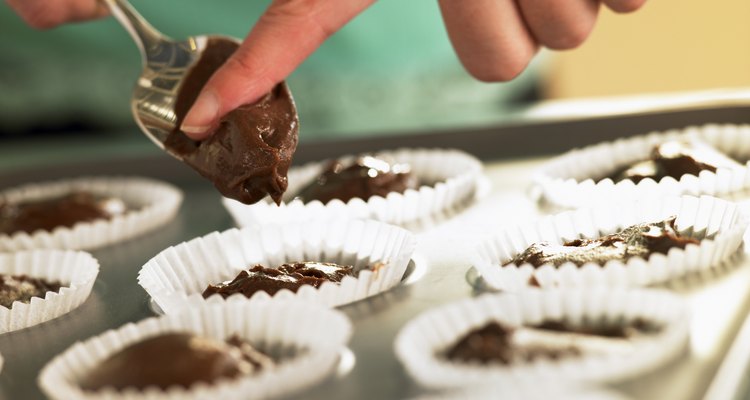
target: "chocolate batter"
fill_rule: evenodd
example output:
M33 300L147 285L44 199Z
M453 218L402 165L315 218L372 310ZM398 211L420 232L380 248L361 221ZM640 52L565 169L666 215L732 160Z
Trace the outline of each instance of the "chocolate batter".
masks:
M288 185L287 175L298 140L299 123L295 103L287 86L283 81L256 103L242 106L224 116L211 137L201 142L194 142L178 129L185 116L205 84L214 72L234 53L238 45L232 41L211 39L208 43L205 52L186 77L177 96L175 107L178 128L171 132L165 143L167 149L212 182L223 195L248 204L255 203L269 194L278 205Z
M493 321L468 333L445 351L445 357L452 361L461 362L497 363L506 364L529 361L542 358L555 359L580 355L588 353L626 354L632 350L632 344L629 340L660 331L660 327L642 320L638 319L626 323L607 325L573 325L563 321L548 320L536 325L518 328L508 327Z
M51 231L58 227L71 227L80 222L89 222L101 219L109 219L125 212L126 206L120 199L105 198L96 196L91 193L79 191L62 196L42 200L38 200L15 203L0 203L0 234L12 234L18 232L32 233L38 230Z
M32 297L44 298L47 292L58 292L62 285L58 282L49 282L45 280L31 277L24 275L8 275L0 274L0 305L11 309L13 302L17 301L29 304Z
M167 333L145 339L124 348L103 361L81 380L81 387L88 391L94 391L109 387L122 391L127 388L144 389L151 386L166 389L175 385L187 388L198 382L213 383L220 379L234 378L255 373L263 369L273 368L274 362L268 356L256 350L245 340L235 336L223 342L186 333Z
M491 322L480 328L473 330L461 338L446 351L445 355L450 361L465 362L479 362L483 363L500 362L504 364L508 364L512 362L514 353L511 343L513 328L507 327L495 322Z
M714 172L720 167L727 168L742 167L739 163L712 147L704 143L693 141L680 141L674 140L660 144L653 149L650 159L633 164L615 172L609 177L616 182L622 180L629 179L637 183L646 178L650 178L658 182L662 178L669 176L677 180L686 174L698 176L700 172L704 170Z
M661 328L641 318L637 318L626 323L600 324L586 323L578 325L572 325L560 320L547 320L533 327L540 330L560 332L571 332L586 335L591 335L615 338L628 338L637 336L641 334L648 334L660 332Z
M333 199L337 199L346 202L353 198L359 198L366 200L373 196L387 196L390 192L402 193L408 189L416 189L418 185L416 177L411 173L409 165L405 164L390 164L384 160L368 156L363 156L346 165L339 161L331 161L318 178L300 190L296 196L306 202L318 200L325 204Z
M325 282L340 282L346 276L353 276L353 268L349 266L341 266L336 264L315 262L286 263L276 268L268 268L258 265L248 270L241 271L234 280L208 286L203 293L203 297L207 298L214 294L219 294L225 298L237 293L241 293L249 298L258 291L266 291L270 296L283 289L287 289L296 292L303 284L311 285L317 288Z
M522 253L511 260L508 264L522 265L528 263L536 267L548 264L559 266L567 262L572 262L579 266L591 262L604 265L608 260L618 260L625 261L632 257L639 257L646 258L653 253L667 254L671 247L684 248L689 244L698 244L699 240L681 235L675 228L675 216L662 221L635 225L613 234L604 236L597 239L577 239L560 245L543 242L533 244Z

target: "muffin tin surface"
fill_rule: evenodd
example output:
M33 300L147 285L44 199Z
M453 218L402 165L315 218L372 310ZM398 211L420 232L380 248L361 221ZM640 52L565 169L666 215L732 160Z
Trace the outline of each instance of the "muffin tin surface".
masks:
M539 215L536 206L525 193L530 175L545 159L528 159L485 164L485 172L493 186L490 194L452 219L418 233L417 264L424 273L384 294L340 308L352 321L355 330L349 345L353 355L340 369L342 373L291 399L411 398L429 394L409 377L395 356L393 346L396 335L405 323L423 311L447 302L474 296L483 289L468 283L465 277L471 267L470 254L478 237L493 231L501 225L526 222ZM137 284L137 271L149 259L168 246L214 231L232 228L232 220L220 204L220 197L210 185L188 172L166 178L185 191L185 202L177 218L167 225L139 238L92 252L101 263L100 276L88 301L64 317L32 328L0 336L0 352L6 361L0 377L0 399L43 399L36 382L37 373L42 366L77 340L83 340L124 324L154 315L149 306L147 293ZM740 259L735 266L680 281L668 287L689 301L692 313L690 353L651 375L612 388L632 398L700 398L710 383L731 338L735 335L739 319L747 313L750 301L750 263ZM65 176L78 176L85 168L70 167L55 172ZM28 174L23 179L44 180L45 176ZM172 164L171 160L160 158L156 165ZM0 176L0 186L10 185L10 180ZM125 168L120 173L132 173Z

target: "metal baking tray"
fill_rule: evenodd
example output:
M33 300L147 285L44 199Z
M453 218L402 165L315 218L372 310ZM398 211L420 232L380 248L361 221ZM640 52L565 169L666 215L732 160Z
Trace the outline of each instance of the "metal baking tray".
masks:
M571 121L525 122L521 124L334 142L302 143L295 159L299 163L345 154L408 146L455 147L473 153L485 161L485 172L492 189L475 203L450 219L418 231L419 246L409 269L409 275L400 286L381 295L340 308L352 320L355 330L337 373L322 383L290 398L321 399L392 399L413 397L424 392L410 378L394 356L393 343L396 334L407 321L427 309L458 299L476 295L483 290L473 282L469 255L479 236L490 233L502 225L532 219L542 213L526 194L530 173L550 156L573 147L649 131L711 122L750 123L750 107L732 106L645 113ZM166 247L213 231L231 228L233 224L211 185L166 155L132 156L81 162L70 161L48 166L9 171L2 168L3 152L0 148L0 189L23 183L86 175L143 175L171 182L186 191L185 201L177 218L166 226L138 238L92 252L101 262L101 271L91 296L81 307L58 319L27 329L0 336L0 351L6 361L0 378L0 399L29 399L44 398L35 382L40 368L53 357L74 343L113 328L154 315L148 296L136 281L137 272L145 262ZM638 399L699 399L715 380L717 371L750 308L750 267L741 257L735 264L708 274L679 281L669 287L689 300L693 313L689 350L679 359L653 373L609 388ZM15 146L15 151L34 152L35 143L24 147ZM741 385L737 384L730 392L738 396ZM91 147L107 145L100 140Z

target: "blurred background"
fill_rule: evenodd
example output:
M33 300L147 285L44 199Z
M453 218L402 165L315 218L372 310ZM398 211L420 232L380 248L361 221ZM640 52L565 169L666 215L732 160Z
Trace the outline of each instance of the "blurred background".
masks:
M726 0L714 5L698 0L649 0L641 11L628 15L617 15L604 8L593 34L581 48L566 52L542 52L527 71L510 83L488 84L477 82L464 72L453 52L435 0L381 0L338 33L300 67L289 80L300 111L302 141L411 132L428 132L440 129L496 124L517 120L537 104L549 100L682 92L708 89L750 87L750 53L744 50L750 34L750 3L746 0ZM0 146L42 138L85 140L92 138L117 141L122 149L134 146L134 151L149 145L132 120L129 107L130 89L141 68L138 51L125 31L112 18L43 31L31 30L3 3L0 14ZM133 5L156 27L174 38L203 33L220 33L243 38L269 1L226 0L218 3L192 0L132 0Z

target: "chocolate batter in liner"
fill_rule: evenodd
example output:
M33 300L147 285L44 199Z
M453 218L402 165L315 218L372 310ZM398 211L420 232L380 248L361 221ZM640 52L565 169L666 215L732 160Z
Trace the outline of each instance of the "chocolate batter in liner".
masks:
M641 319L616 324L571 324L561 320L546 320L541 323L529 326L513 327L492 321L472 330L461 337L445 351L444 355L447 359L457 362L468 362L512 364L540 359L556 359L579 356L587 354L602 354L613 353L626 354L632 350L632 340L645 335L660 333L661 327Z
M412 172L408 164L391 162L371 156L361 156L349 162L333 160L325 167L319 176L299 191L296 197L306 202L317 200L325 204L334 199L339 199L345 203L354 198L359 198L366 201L373 196L386 197L390 192L402 193L408 189L416 189L419 185L417 178Z
M250 299L258 291L264 291L272 296L280 290L285 289L295 292L303 285L309 285L318 288L325 282L339 283L345 276L354 276L353 267L329 263L311 262L284 263L276 268L268 268L258 265L246 270L241 271L233 280L217 284L209 284L202 295L205 299L217 293L225 298L237 293L241 293Z
M674 247L683 249L689 244L698 244L699 240L682 235L676 230L675 224L676 216L662 221L633 225L618 232L595 239L579 239L566 242L560 245L543 242L533 244L506 264L514 264L520 266L527 263L537 267L550 263L556 267L568 262L581 266L589 262L596 263L602 265L611 260L620 260L624 262L633 257L641 257L646 259L653 253L667 254L670 249Z
M3 317L0 321L0 334L25 329L58 318L65 319L67 314L83 304L89 296L99 271L99 263L91 254L79 251L61 250L39 250L0 253L0 293L0 310Z
M519 290L530 285L546 288L559 287L588 287L592 285L621 286L645 286L675 280L730 263L737 253L750 220L737 204L716 198L685 196L678 198L672 197L652 198L563 212L536 222L511 226L476 247L475 266L488 286L498 290ZM668 222L678 214L677 227ZM644 230L632 229L639 226Z
M332 307L350 303L387 291L400 284L405 277L416 243L413 234L401 228L370 220L339 219L332 221L311 221L275 225L260 229L231 230L195 239L158 254L145 264L138 275L138 282L167 314L209 303L224 303L223 299L237 293L257 299L293 297L318 301ZM215 264L201 260L218 260ZM252 249L244 247L252 242ZM184 262L172 262L182 258ZM174 259L173 254L182 255Z
M409 374L422 386L437 389L481 385L497 380L514 379L521 373L536 381L554 378L564 381L599 383L620 381L657 368L684 353L689 328L688 305L680 297L666 291L596 286L575 289L523 290L513 293L485 294L476 298L459 300L424 312L405 324L396 337L394 348L397 356Z
M187 388L196 383L201 382L211 384L220 379L231 379L274 368L274 361L268 356L257 350L247 341L234 334L224 342L187 333L164 333L134 343L113 354L91 370L81 381L81 387L88 391L95 391L110 387L120 391L131 388L142 390L152 386L165 390L172 386L179 386Z
M372 155L378 159L386 161L393 166L393 160L397 160L395 165L409 167L413 179L402 179L410 183L402 185L403 191L386 186L382 192L370 194L367 190L357 189L355 195L339 195L311 196L302 192L305 186L317 185L322 172L333 160L328 160L290 169L289 177L290 183L283 206L279 207L269 201L263 201L249 207L227 198L223 203L239 226L256 225L260 223L273 223L341 217L344 212L351 218L374 219L400 225L431 218L441 218L468 207L483 191L484 186L480 184L481 164L469 155L457 150L447 149L429 149L415 148L379 152ZM361 155L357 155L340 159L344 167ZM336 197L341 201L328 200ZM384 188L378 183L375 188Z
M33 233L38 230L51 231L58 227L65 227L70 228L81 222L90 222L102 219L106 220L126 212L126 205L119 199L98 196L86 191L75 191L69 194L38 200L23 201L16 203L5 203L0 199L0 233L11 235L17 232Z
M26 303L30 302L32 297L44 298L47 292L58 292L62 286L60 282L50 282L46 280L25 275L14 275L0 274L0 305L10 309L15 301Z
M615 201L634 201L640 198L655 196L661 197L683 195L731 196L750 189L750 182L744 179L750 169L747 163L750 158L750 147L745 139L750 135L750 126L729 124L708 124L701 126L693 126L680 129L672 129L598 143L569 151L546 162L537 169L532 177L535 192L539 194L541 203L553 209L571 209L585 207L596 207ZM641 161L647 161L656 146L669 141L703 143L711 147L712 152L720 153L719 158L728 161L728 165L718 165L712 161L707 162L701 156L698 161L718 167L715 173L698 171L699 175L681 174L660 184L661 179L645 184L634 184L639 178L620 182L619 171ZM653 174L653 165L645 171L631 171L643 176Z
M650 178L657 182L663 178L668 176L678 180L685 174L698 176L702 170L714 172L719 168L742 168L741 164L707 144L693 140L671 140L655 146L649 159L629 165L613 173L608 177L617 182L628 179L637 183L646 178Z
M47 363L39 374L38 385L48 398L60 400L106 396L109 390L97 391L102 386L123 386L129 388L119 393L113 393L114 397L144 397L166 399L219 399L228 394L233 398L275 398L304 393L304 389L325 379L334 373L342 351L350 337L351 325L343 314L318 304L282 300L270 302L235 302L188 309L178 315L152 317L107 331L72 345ZM164 385L154 382L155 387L142 391L134 386L147 386L151 383L139 377L159 378ZM100 381L91 375L109 375L119 383ZM142 369L130 362L142 358ZM140 348L136 352L124 350L135 344ZM203 383L192 383L190 377L198 377ZM144 342L152 338L159 339L145 346ZM130 366L134 371L118 374ZM174 387L163 388L176 380ZM208 377L217 377L208 383ZM186 374L175 375L178 370ZM238 323L247 319L250 323Z

